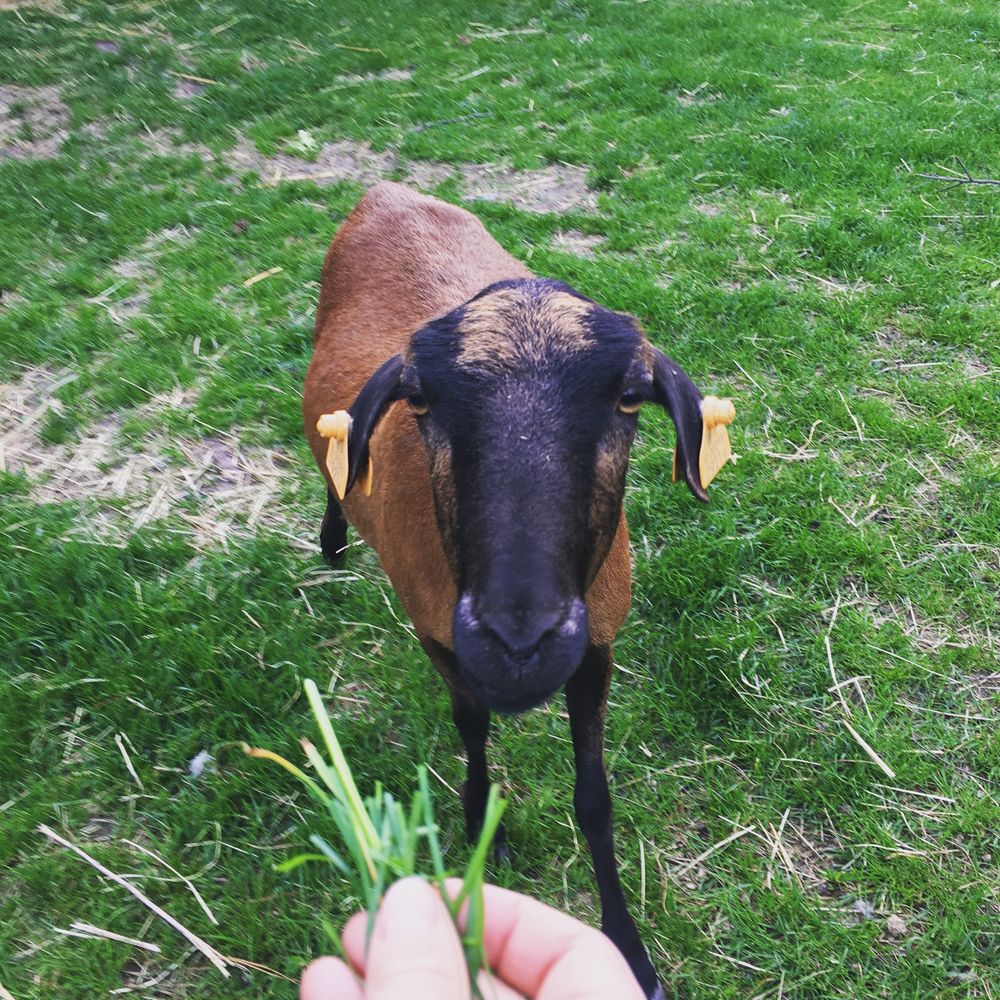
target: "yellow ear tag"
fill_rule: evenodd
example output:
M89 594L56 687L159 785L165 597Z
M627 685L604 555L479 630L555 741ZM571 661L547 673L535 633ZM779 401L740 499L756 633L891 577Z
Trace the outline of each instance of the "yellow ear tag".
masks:
M708 486L731 456L732 452L726 427L735 418L735 408L731 400L708 396L703 399L701 406L703 425L702 442L699 459L699 476L703 489ZM677 482L679 478L676 448L673 458L672 481Z
M341 410L334 413L321 415L317 422L317 429L322 437L329 439L326 461L326 466L338 498L344 500L348 476L348 441L352 420L347 411Z
M702 486L707 487L730 458L732 453L727 427L735 417L735 408L731 399L723 399L713 396L708 396L703 399L701 406L703 425L702 441L699 459L699 473Z
M367 466L364 472L359 474L356 480L357 485L361 487L364 495L371 496L373 485L373 467L371 458L369 454L367 462Z

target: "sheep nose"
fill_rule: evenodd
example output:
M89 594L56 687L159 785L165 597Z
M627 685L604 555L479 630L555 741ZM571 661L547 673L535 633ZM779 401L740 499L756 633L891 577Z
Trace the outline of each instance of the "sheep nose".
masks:
M512 613L492 610L483 612L480 617L481 624L499 641L508 655L515 659L527 660L535 653L543 639L560 625L565 617L565 609L557 609L550 611L534 611L529 614Z

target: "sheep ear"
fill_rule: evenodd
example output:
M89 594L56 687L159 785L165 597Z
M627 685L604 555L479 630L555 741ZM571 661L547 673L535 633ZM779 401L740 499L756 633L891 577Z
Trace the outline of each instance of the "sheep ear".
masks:
M703 424L701 408L702 395L678 364L654 348L653 382L656 401L668 411L676 427L676 445L674 459L674 482L683 476L691 492L701 501L708 502L708 497L700 477L699 460L702 446Z
M390 358L377 369L364 386L349 409L351 425L348 447L347 475L344 494L348 494L357 481L367 496L371 494L373 472L368 450L371 435L390 404L401 398L400 377L403 367L403 360L401 354Z

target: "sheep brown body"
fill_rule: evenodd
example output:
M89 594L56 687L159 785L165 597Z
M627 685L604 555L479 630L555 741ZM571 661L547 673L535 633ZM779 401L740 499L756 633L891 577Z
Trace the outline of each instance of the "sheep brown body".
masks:
M421 645L449 686L454 718L468 755L468 777L463 796L470 837L479 831L488 789L485 750L491 710L521 711L565 686L576 768L574 806L592 854L601 901L603 929L622 951L648 998L663 994L625 902L614 855L610 797L603 762L604 711L611 677L611 644L627 613L631 589L628 537L622 502L625 472L640 402L653 401L668 409L677 429L677 466L697 497L706 499L696 468L702 436L699 392L673 362L650 345L632 318L609 311L558 282L541 281L499 246L473 214L395 184L383 182L364 195L336 235L325 258L312 361L305 381L304 415L309 444L327 481L328 505L320 538L324 554L334 559L346 544L346 517L377 553L412 622ZM326 462L328 443L316 427L320 416L350 407L353 421L346 495L338 504ZM437 423L428 423L426 401L413 386L417 375L446 382L455 399L441 401ZM371 495L350 489L369 456L375 469ZM489 528L481 537L467 527L472 514ZM478 422L483 438L470 441L464 424ZM496 451L489 461L474 453L482 446ZM495 841L499 853L505 850L502 828Z

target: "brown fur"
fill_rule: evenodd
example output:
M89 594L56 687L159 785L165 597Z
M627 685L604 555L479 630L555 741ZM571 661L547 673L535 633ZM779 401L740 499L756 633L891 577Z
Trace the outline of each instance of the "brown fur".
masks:
M372 373L391 356L404 351L412 334L432 319L449 312L494 282L531 276L529 271L494 241L477 218L467 211L393 183L380 183L361 199L334 238L325 259L314 340L314 355L306 378L303 408L307 436L316 459L330 486L325 467L327 443L315 428L319 415L348 407ZM404 403L391 405L369 442L375 478L370 498L355 488L343 503L344 514L378 555L419 636L452 649L452 617L457 594L443 550L434 511L427 456L412 414ZM623 515L607 558L586 595L593 644L610 644L625 618L631 593L627 529ZM578 315L579 301L558 293L550 307L570 317ZM475 335L475 357L488 357L487 321Z
M522 360L530 360L535 354L553 357L568 356L583 350L594 341L584 322L593 308L589 303L563 292L551 292L537 301L526 302L522 294L514 290L500 290L468 306L460 326L463 342L456 362L461 366L500 371L513 368ZM515 333L520 330L532 331L531 338L518 338ZM506 330L509 336L498 338L499 330Z

